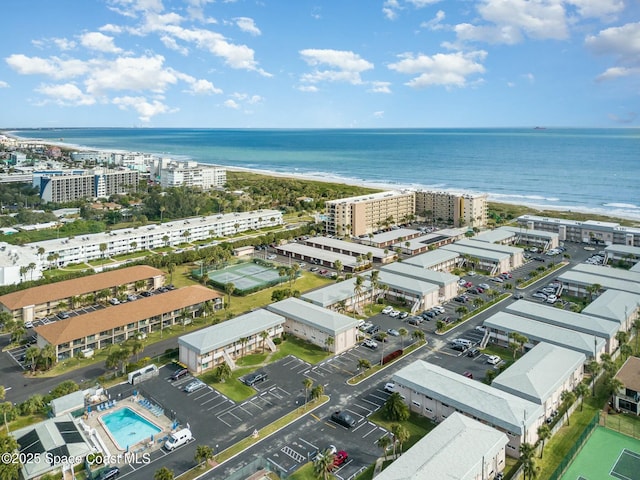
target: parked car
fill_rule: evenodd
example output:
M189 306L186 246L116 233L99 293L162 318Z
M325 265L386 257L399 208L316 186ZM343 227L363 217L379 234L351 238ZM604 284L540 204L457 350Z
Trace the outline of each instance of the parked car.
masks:
M389 306L387 306L383 308L381 312L383 314L389 314L394 310L393 307Z
M478 285L480 287L484 289L485 290L487 290L491 288L490 285L489 285L485 283L482 283Z
M465 371L463 374L463 376L468 377L466 378L472 379L474 378L472 373L468 371Z
M256 383L260 383L266 381L268 378L268 374L264 372L256 372L254 373L249 375L245 377L244 376L243 383L244 383L248 386L252 386L256 384Z
M399 317L400 313L399 311L395 310L393 310L393 311L389 313L389 316L393 318L395 318Z
M512 297L517 300L519 299L523 299L524 297L524 295L520 293L517 293Z
M363 343L364 346L371 349L376 349L378 346L377 342L374 342L376 341L370 339L366 339Z
M175 381L185 376L189 373L188 369L184 368L183 368L176 371L171 375L170 379L173 381Z
M66 319L70 318L70 314L67 312L59 312L57 315L58 318L61 319Z
M111 298L109 301L109 303L113 305L117 305L121 303L120 302L117 298Z
M373 324L369 322L365 322L365 323L359 326L358 328L362 331L366 331L373 326Z
M396 384L393 382L387 382L384 387L384 391L391 393L395 392Z
M148 291L144 291L139 294L144 297L149 297L153 295L154 294Z
M351 428L356 425L356 420L352 416L345 412L341 411L335 411L331 416L331 420L347 428Z
M415 317L415 316L408 320L408 324L416 326L420 324L422 321L423 320L419 317Z
M388 329L387 332L390 335L396 337L400 335L399 331L395 329Z
M547 296L545 293L541 292L537 292L531 295L533 296L531 297L536 298L546 301L547 297Z
M462 352L466 351L469 348L465 345L459 344L454 344L450 347L454 350Z
M194 392L206 386L206 384L200 380L194 380L185 386L183 389L185 392L190 393Z
M366 330L366 333L373 335L380 331L380 327L376 325L372 325L369 329Z
M481 353L479 349L477 348L472 348L467 351L467 356L470 357L474 358L478 357Z
M139 298L135 295L127 295L127 301L131 302L136 300Z
M337 452L334 455L334 467L337 467L341 465L348 459L348 455L346 451L342 450Z
M407 318L409 314L406 312L400 312L400 314L398 316L399 319L403 319Z
M96 478L96 480L107 480L116 478L120 475L120 471L118 467L107 467L106 469L102 470Z
M499 356L495 355L489 355L487 359L487 363L492 365L496 365L501 362L502 359Z

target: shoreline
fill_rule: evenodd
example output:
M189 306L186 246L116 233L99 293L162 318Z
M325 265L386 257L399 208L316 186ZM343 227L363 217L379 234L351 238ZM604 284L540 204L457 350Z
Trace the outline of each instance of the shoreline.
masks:
M326 172L328 176L321 176L321 172L315 173L286 173L277 171L202 162L197 160L198 165L207 166L218 165L232 172L252 173L258 175L292 179L304 181L315 181L329 183L336 183L354 186L362 186L383 191L388 190L406 191L423 189L427 190L463 194L488 194L487 202L530 209L540 213L545 211L569 213L576 213L582 215L591 215L605 217L615 220L633 222L640 227L640 208L636 216L628 214L620 213L603 208L580 206L553 205L538 203L534 201L555 200L535 195L509 194L492 194L470 189L448 188L439 188L435 185L405 185L392 182L388 183L362 179L348 178ZM0 134L21 141L38 143L50 146L55 146L69 150L120 153L146 153L160 157L164 156L161 152L155 153L113 148L96 148L68 143L63 141L54 141L37 138L27 138L18 136L10 131L0 131ZM531 200L522 202L497 198L496 195L507 197L518 197ZM166 156L181 161L194 159L188 156L173 155ZM624 209L625 203L615 203L610 206L619 206Z

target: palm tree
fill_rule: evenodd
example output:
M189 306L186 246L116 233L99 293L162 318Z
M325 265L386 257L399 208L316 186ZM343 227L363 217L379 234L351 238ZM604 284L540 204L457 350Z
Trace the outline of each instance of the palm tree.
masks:
M522 464L525 480L527 477L530 479L534 479L537 472L537 470L534 457L535 453L535 447L526 442L520 444L520 459Z
M425 333L421 330L414 330L412 333L412 339L413 337L415 341L421 341L425 339Z
M325 342L324 342L327 349L328 350L330 351L332 346L334 345L335 341L334 337L330 336L328 336L325 340Z
M166 208L163 204L159 209L160 213L160 221L162 224L163 220L163 214L165 210L166 212Z
M455 312L459 314L460 318L461 317L468 313L468 308L464 306L460 306L455 309Z
M570 406L576 401L576 396L574 392L569 390L566 390L561 393L561 399L562 405L565 409L566 414L567 426L571 425L570 424L569 416L569 412Z
M40 355L40 348L36 346L30 346L25 352L25 359L30 365L32 373L34 370L35 372L36 362L37 359Z
M203 465L206 461L211 460L214 456L213 450L210 446L206 445L198 445L194 456L194 460L199 464Z
M40 350L40 354L41 358L45 361L45 369L47 370L50 368L51 364L55 362L56 358L56 353L55 348L52 344L48 344Z
M340 260L336 260L333 264L334 267L337 273L338 277L340 277L344 267L341 261Z
M230 307L231 303L231 296L235 290L235 285L232 283L228 283L226 284L225 285L225 291L227 294L228 299L227 304L228 307Z
M315 477L324 480L328 480L332 477L331 472L334 466L335 457L329 450L325 450L322 455L317 455L313 463L313 470Z
M101 253L102 258L104 258L105 254L106 251L108 247L106 243L101 243L99 246L99 250Z
M548 424L544 423L537 428L538 440L541 444L540 453L540 458L543 458L543 452L546 439L547 441L551 436L552 432Z
M321 384L319 384L312 388L310 397L312 400L316 399L320 397L324 394L324 386Z
M593 301L593 296L599 292L601 290L602 286L600 284L594 283L596 284L589 285L585 287L586 292L590 295L589 296L590 301Z
M174 263L169 263L167 266L167 270L170 275L170 284L173 284L173 273L175 272L176 268L176 264Z
M359 275L357 275L355 281L354 288L354 292L355 302L353 310L354 316L355 317L358 304L359 304L359 299L363 291L364 278Z
M142 341L136 338L131 338L128 343L131 349L131 354L136 356L136 362L138 362L139 358L139 353L141 353L144 349L144 345Z
M581 401L580 406L580 411L584 410L583 409L583 404L585 395L589 393L589 386L584 383L580 382L576 387L575 390L575 394L579 397Z
M166 467L162 467L154 473L154 475L153 480L174 480L174 472Z
M592 377L592 396L595 397L595 389L596 379L602 368L600 364L599 364L597 360L592 360L587 364L588 369L591 373Z
M295 280L296 280L298 272L300 269L299 263L295 263L290 267L289 271L290 275L289 280L290 288Z
M404 346L404 338L408 335L408 331L407 329L403 327L398 330L399 335L401 338L401 347L403 350Z
M357 366L359 370L363 370L363 371L368 369L371 368L371 364L369 360L364 358L362 358L358 360L358 362Z
M386 339L389 335L385 332L380 332L376 335L381 344L381 359L380 364L382 365L384 357L384 346Z
M384 456L385 461L387 457L387 450L389 446L391 443L391 438L387 435L385 433L385 435L381 437L376 441L376 445L383 450Z
M409 407L405 403L400 393L394 392L386 400L381 409L383 417L390 421L401 422L407 420L410 415Z
M400 448L400 453L402 453L402 447L403 443L407 441L410 437L410 434L407 428L400 424L394 424L392 427L392 432L395 440L394 443L394 450L395 448L395 442L397 442Z
M615 377L611 377L605 382L605 386L609 395L615 396L617 392L621 391L625 387L624 383L619 379ZM611 402L613 403L614 398Z
M308 399L308 391L312 388L313 384L313 380L307 377L306 376L302 382L304 387L305 393L305 406L306 406Z
M241 351L243 357L245 352L245 347L249 340L249 338L247 337L240 337L239 340L241 344Z
M262 340L262 349L263 353L265 351L265 347L266 339L269 338L269 332L265 330L260 333L260 337Z

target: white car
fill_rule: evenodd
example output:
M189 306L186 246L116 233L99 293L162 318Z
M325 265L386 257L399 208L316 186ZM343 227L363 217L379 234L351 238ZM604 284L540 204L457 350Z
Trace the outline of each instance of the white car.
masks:
M365 322L365 323L358 327L361 331L365 331L372 327L373 325L373 324L369 322Z
M476 275L476 272L474 271L469 271L467 274L467 275L472 277Z
M538 298L544 300L548 299L547 298L547 295L541 292L537 292L533 294L532 295L533 298Z
M385 306L381 312L383 314L389 314L394 310L393 307L389 306Z
M499 356L495 355L489 355L487 359L487 363L492 365L496 365L501 362L501 358Z
M393 311L389 313L389 316L393 318L397 318L400 314L400 312L396 310L393 310Z
M366 339L363 343L364 346L371 349L376 349L378 346L377 342L374 342L376 341L370 339Z
M384 390L389 393L393 393L395 390L396 384L392 382L385 383Z
M439 305L433 307L432 310L435 310L441 313L445 313L445 308Z
M484 290L487 290L491 288L490 285L489 285L485 283L480 283L482 284L477 285Z
M547 303L554 304L558 299L556 295L549 295L546 300Z
M271 254L266 257L269 260L274 260L278 257L274 254Z

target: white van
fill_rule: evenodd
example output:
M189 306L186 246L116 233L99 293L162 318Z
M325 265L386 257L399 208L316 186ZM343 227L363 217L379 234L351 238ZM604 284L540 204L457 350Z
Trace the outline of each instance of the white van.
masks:
M187 443L193 439L191 431L187 428L179 430L172 434L170 436L164 443L164 448L169 451L179 447Z
M472 346L472 342L470 340L464 339L455 339L451 342L454 344L463 345L463 346L468 348Z

